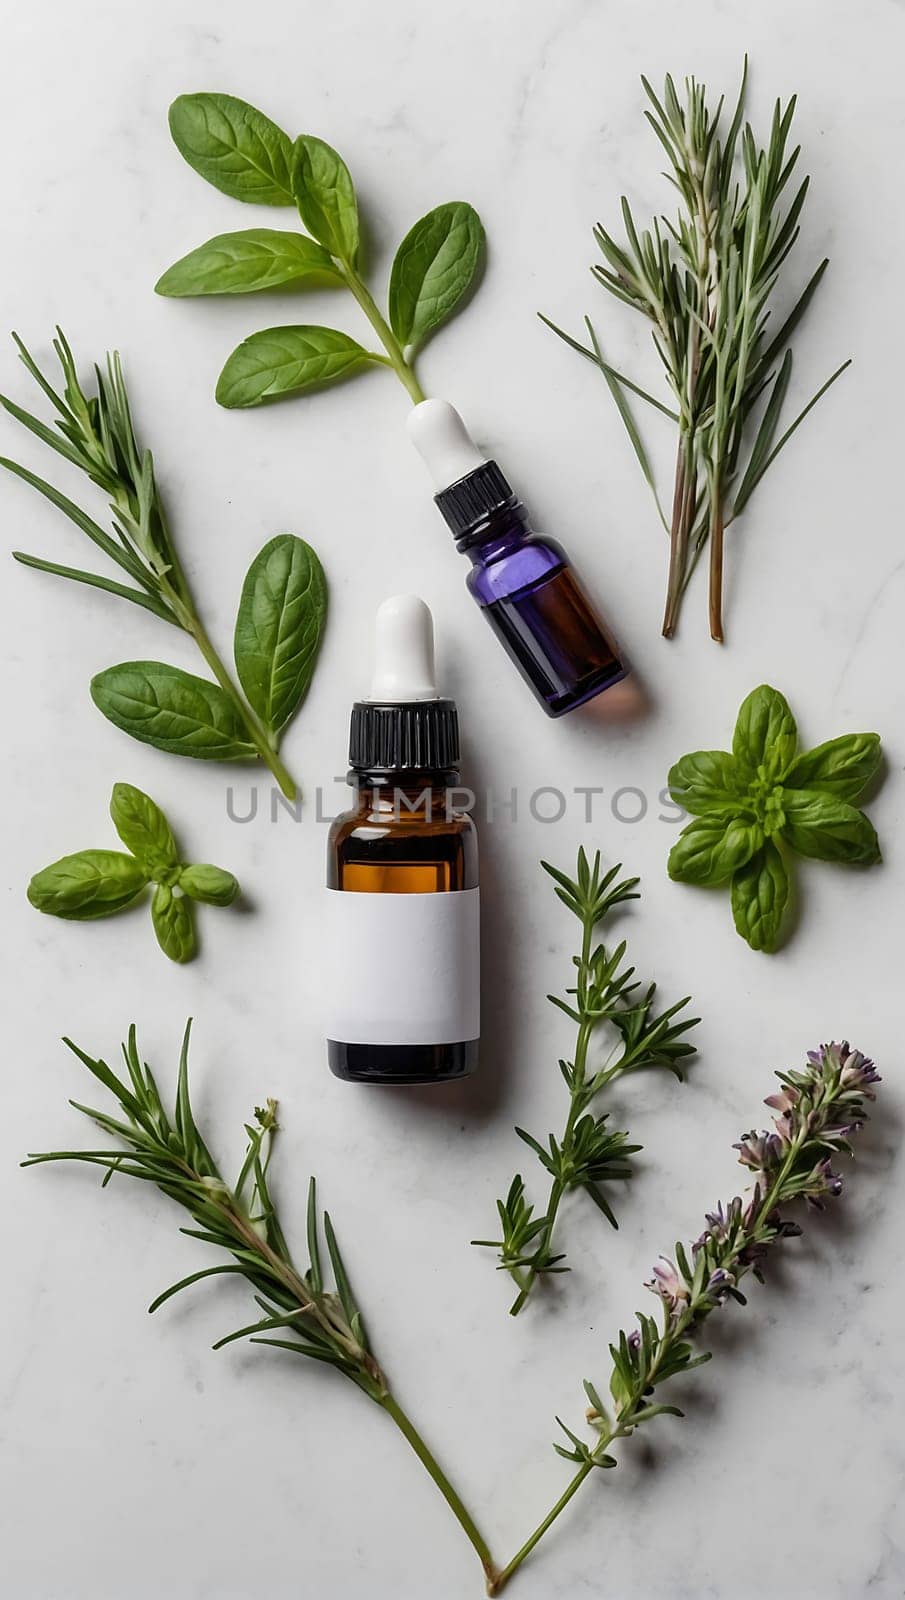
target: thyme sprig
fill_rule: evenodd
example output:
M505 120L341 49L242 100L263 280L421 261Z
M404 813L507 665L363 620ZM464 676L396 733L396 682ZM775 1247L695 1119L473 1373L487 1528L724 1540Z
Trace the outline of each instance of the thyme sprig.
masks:
M680 1409L652 1398L665 1382L711 1359L692 1342L709 1316L730 1301L747 1303L738 1285L750 1273L762 1283L765 1260L776 1244L803 1231L783 1208L802 1199L817 1210L842 1193L843 1183L831 1164L840 1154L852 1155L850 1137L868 1120L864 1102L875 1098L874 1085L881 1081L871 1061L845 1043L824 1045L809 1054L803 1071L777 1072L782 1089L765 1101L777 1113L772 1131L744 1133L736 1147L741 1162L755 1177L753 1192L707 1213L705 1230L688 1251L677 1243L674 1260L661 1257L647 1286L661 1302L661 1320L638 1312L637 1326L611 1345L610 1403L605 1403L593 1383L583 1384L589 1404L585 1417L597 1437L590 1443L560 1422L569 1444L553 1446L560 1453L579 1468L555 1506L490 1586L489 1593L498 1595L594 1469L611 1469L618 1464L610 1448L662 1413L682 1417Z
M789 148L796 98L776 103L766 148L744 120L747 60L735 110L728 128L723 123L724 98L711 110L705 84L686 78L684 105L671 76L666 77L662 101L645 77L641 79L650 106L644 113L669 161L668 180L678 192L682 207L675 221L663 215L639 230L627 199L622 198L623 242L599 224L593 232L604 261L593 268L595 278L614 298L646 317L672 394L674 407L666 406L606 362L589 318L587 347L544 319L560 336L601 368L671 540L663 634L675 633L682 597L705 544L710 543L710 628L713 639L723 639L722 592L724 531L741 513L764 474L818 400L851 362L842 362L777 438L793 367L789 341L823 277L828 261L822 260L784 320L774 329L772 310L783 267L798 238L809 182L805 177L788 198L801 147ZM667 521L626 390L668 415L679 429L671 515Z
M490 1582L495 1570L486 1541L439 1463L394 1396L369 1338L328 1212L320 1212L314 1177L309 1181L307 1213L308 1266L302 1271L294 1262L270 1187L269 1169L277 1126L277 1103L269 1098L245 1127L247 1147L237 1179L232 1185L224 1178L197 1123L190 1100L188 1071L189 1023L183 1037L174 1108L166 1108L153 1073L139 1055L134 1025L123 1048L125 1076L120 1079L103 1060L93 1058L67 1038L66 1044L119 1105L120 1117L74 1101L70 1103L116 1142L114 1147L80 1150L67 1149L29 1155L23 1166L74 1160L104 1170L103 1187L114 1177L131 1177L152 1184L188 1211L194 1224L179 1231L225 1253L229 1259L193 1272L158 1294L149 1307L152 1314L174 1296L203 1279L232 1274L243 1276L252 1289L261 1316L218 1340L214 1350L243 1339L333 1366L390 1416L426 1468L474 1548Z
M581 924L581 952L573 958L577 979L564 998L552 995L547 998L578 1027L573 1060L558 1063L569 1094L569 1108L562 1136L549 1135L546 1145L521 1127L515 1132L532 1149L551 1180L546 1207L539 1215L526 1197L524 1181L518 1173L497 1208L501 1226L500 1239L472 1241L498 1250L500 1269L508 1272L519 1289L510 1314L518 1315L540 1277L567 1271L564 1254L552 1247L561 1201L571 1190L584 1189L613 1227L619 1226L603 1185L633 1177L631 1157L642 1149L627 1133L609 1128L610 1113L594 1108L601 1093L619 1077L655 1067L665 1068L681 1079L685 1063L697 1048L684 1037L701 1019L681 1014L691 999L687 996L661 1012L656 1009L656 984L643 986L626 960L626 941L611 947L596 938L598 930L617 906L638 898L638 878L620 879L621 863L602 873L599 851L591 863L582 847L574 879L548 863L541 863L554 882L556 895ZM612 1045L599 1066L591 1065L591 1051L606 1028Z

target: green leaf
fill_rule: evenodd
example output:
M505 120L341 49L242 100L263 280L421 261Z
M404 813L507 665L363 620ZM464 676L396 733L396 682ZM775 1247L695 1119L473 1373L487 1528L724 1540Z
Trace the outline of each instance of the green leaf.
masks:
M215 236L173 264L156 283L154 292L170 297L252 293L287 285L333 283L342 281L328 252L315 242L299 233L267 229L252 229Z
M400 245L392 267L389 288L389 316L393 331L403 347L423 344L426 337L450 317L473 283L484 248L484 230L477 212L466 202L451 202L439 206L415 223Z
M163 663L148 661L122 662L96 675L91 682L91 694L95 704L110 721L136 739L166 751L205 760L253 760L257 754L235 707L220 686Z
M794 790L815 789L845 800L854 800L874 777L880 766L882 754L880 736L875 733L842 735L799 755L786 775L785 783Z
M751 776L760 774L769 781L780 782L788 771L795 756L798 739L795 719L784 697L776 690L767 685L761 685L749 694L740 707L733 736L733 754Z
M158 943L168 958L177 963L187 962L195 956L197 945L191 903L186 897L174 893L170 887L160 884L156 887L152 903L152 920Z
M314 324L266 329L251 335L231 353L217 382L216 400L229 409L249 407L287 395L307 392L351 376L370 364L383 364L383 357L365 349L345 333Z
M740 818L725 820L701 817L687 826L671 849L668 860L668 873L673 880L705 886L726 883L737 869L745 865L759 848L763 839L763 832L756 823Z
M292 154L291 187L301 217L309 231L333 256L354 268L359 246L359 218L355 188L349 171L339 154L327 143L311 135L302 135L296 140Z
M837 368L815 393L782 435L779 440L762 462L753 478L748 481L747 497L750 498L750 494L794 433L823 396L852 363L850 358Z
M773 842L768 839L747 864L734 874L731 886L731 903L736 930L752 949L768 952L775 950L779 942L783 918L789 898L790 889L789 878L782 856Z
M733 498L733 513L737 516L741 513L761 475L772 445L791 375L793 358L791 350L787 350L778 373L755 440L744 476Z
M239 892L239 883L233 875L225 870L210 864L192 864L183 868L178 877L178 884L187 896L197 901L224 906L231 904Z
M38 910L64 919L82 921L99 919L115 913L127 906L147 885L148 877L141 864L130 855L110 850L86 850L58 860L33 876L27 890L29 902Z
M234 649L238 677L248 701L272 735L280 731L297 710L310 685L324 626L327 602L326 584L321 564L314 550L298 537L282 533L265 545L252 563L244 582L236 623Z
M804 856L816 859L866 865L881 860L880 846L875 829L865 814L840 798L813 790L797 790L785 788L783 792L782 801L785 818L782 834L791 847Z
M108 592L143 607L167 622L179 626L175 616L165 603L154 596L118 583L101 575L52 562L17 551L12 551L13 559L25 566Z
M623 390L623 384L605 361L593 325L587 316L585 322L596 362L602 373L621 417L644 477L652 491L661 520L665 523L653 471L630 406Z
M216 188L238 200L267 205L292 205L294 201L291 179L292 145L287 135L260 111L238 98L218 93L201 93L178 96L169 109L169 126L174 143L190 166Z
M153 800L140 790L126 783L116 783L113 788L110 805L110 814L119 837L151 877L156 877L160 871L178 864L179 858L175 840L166 817Z
M0 457L0 466L11 472L34 488L59 509L94 543L134 579L144 581L148 575L146 569L142 569L136 557L125 550L90 517L52 485L11 460ZM20 558L37 565L35 558Z
M696 751L683 756L669 771L668 785L673 800L694 816L717 815L734 816L742 809L747 786L746 777L735 757L725 751Z

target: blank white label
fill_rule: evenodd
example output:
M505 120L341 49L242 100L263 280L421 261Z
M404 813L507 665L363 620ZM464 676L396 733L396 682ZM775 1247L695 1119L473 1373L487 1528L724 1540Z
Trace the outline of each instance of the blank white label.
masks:
M326 889L325 1034L339 1042L382 1045L441 1044L475 1040L480 1029L479 889L418 893L374 893Z

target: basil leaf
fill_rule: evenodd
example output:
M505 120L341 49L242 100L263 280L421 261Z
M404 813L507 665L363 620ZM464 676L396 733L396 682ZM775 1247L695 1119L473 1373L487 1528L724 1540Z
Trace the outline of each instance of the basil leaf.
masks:
M166 817L152 799L137 788L125 783L116 783L113 789L110 805L110 814L119 837L150 876L154 877L167 868L178 865L179 859L175 840Z
M762 685L748 695L739 711L733 736L733 755L751 775L760 774L769 781L780 782L792 763L797 749L797 726L793 715L784 697L769 685Z
M151 660L122 663L97 674L91 682L91 698L108 720L133 737L162 750L206 760L252 760L258 755L232 702L218 685L194 676L178 668Z
M439 206L415 223L399 247L392 268L389 287L389 315L393 331L402 346L420 344L434 330L449 318L472 284L481 258L484 242L484 230L476 211L465 202L453 202Z
M302 219L310 233L334 256L351 266L356 264L359 245L359 221L357 199L351 175L339 154L327 143L311 135L303 135L297 139L293 148L291 175L292 191Z
M170 297L252 293L285 285L342 281L328 252L312 240L299 233L269 229L251 229L213 237L173 264L160 278L155 286L155 293Z
M673 800L693 815L718 815L733 816L744 809L744 798L747 792L745 776L735 757L724 751L697 751L685 755L669 770L668 785Z
M169 109L169 127L174 142L188 164L212 185L237 200L267 205L292 205L294 201L291 179L292 143L286 134L261 112L244 101L225 94L201 93L178 96Z
M171 888L162 884L157 886L152 903L152 920L158 943L170 960L181 963L191 960L196 953L197 945L191 902L184 896L175 894Z
M288 326L263 330L250 336L230 355L220 374L216 389L216 400L227 409L249 407L286 395L305 392L337 381L351 375L371 363L381 363L383 358L366 350L347 335L337 330L316 326Z
M38 910L68 920L95 920L115 913L130 903L147 885L148 877L141 864L130 855L110 850L86 850L58 860L33 876L27 890L28 900Z
M875 829L865 814L848 803L829 794L813 791L784 789L782 801L785 818L782 834L792 848L804 856L816 859L867 865L881 860L880 846Z
M686 827L671 849L668 861L669 876L674 880L710 887L726 882L738 868L744 865L758 849L763 841L763 832L757 824L736 817L727 821L707 817L697 819Z
M731 903L736 929L753 950L774 951L779 942L782 923L790 893L789 877L781 854L773 842L768 840L750 860L733 875L731 886Z
M198 901L223 906L229 905L236 897L239 891L238 880L230 873L211 864L193 864L183 868L178 877L178 883L186 895Z
M249 703L271 733L276 734L296 712L311 682L326 616L327 592L322 566L314 550L301 539L285 533L267 543L252 562L243 586L235 629L234 654L239 679Z
M815 789L844 800L854 800L875 775L881 763L881 737L874 733L841 735L798 756L786 776L785 783L796 790Z

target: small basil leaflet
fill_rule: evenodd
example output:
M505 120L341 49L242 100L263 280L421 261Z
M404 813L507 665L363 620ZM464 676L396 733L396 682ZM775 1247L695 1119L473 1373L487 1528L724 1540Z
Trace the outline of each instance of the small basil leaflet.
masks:
M292 395L300 395L381 364L392 369L415 404L426 398L415 369L415 357L423 342L462 306L477 279L485 243L483 226L475 210L463 200L443 203L415 222L401 243L392 266L386 310L381 309L361 264L362 246L358 197L348 166L336 149L311 133L293 140L264 114L240 99L216 94L182 95L170 109L170 126L175 144L190 165L213 185L238 199L278 205L295 204L306 233L259 229L215 236L174 263L157 281L157 293L171 297L253 293L282 288L293 290L325 284L344 284L378 340L381 353L370 350L343 330L307 325L273 327L251 335L231 353L221 371L215 391L217 401L227 409L247 408Z
M87 850L60 859L34 875L28 886L28 899L37 910L68 920L94 920L116 913L130 904L147 885L149 877L135 857L111 850Z
M173 831L163 811L147 794L129 784L116 783L111 798L110 813L119 836L131 853L90 849L63 858L34 875L27 890L30 903L40 911L71 921L91 921L112 915L134 903L151 882L155 887L151 903L152 923L159 944L168 958L180 963L190 960L198 950L192 901L228 906L240 891L234 875L211 864L188 864L181 861Z
M867 866L882 859L876 832L868 817L851 803L877 774L881 760L880 738L876 733L844 735L799 754L796 719L783 695L764 684L747 697L739 710L731 751L696 751L681 758L668 773L671 797L693 816L669 853L668 872L673 880L700 885L729 884L735 928L754 950L773 951L781 942L791 893L790 856L794 852L809 858Z
M236 624L234 650L237 673L246 698L270 734L277 735L299 707L309 687L317 657L326 615L327 597L326 584L320 561L311 547L293 535L283 534L270 541L253 561L243 587Z
M173 832L164 814L152 799L134 786L118 782L113 789L110 805L110 814L119 837L136 859L147 869L149 876L159 875L161 871L178 864L179 857Z
M183 963L192 959L196 952L197 944L190 902L183 894L177 894L169 885L157 884L152 901L152 922L159 945L165 954L174 962Z
M196 901L223 906L231 904L239 892L239 883L231 873L210 864L195 864L181 868L177 881L184 894Z
M748 862L733 875L731 883L731 905L736 929L753 950L772 952L777 946L790 896L790 879L783 857L773 841L768 839Z

